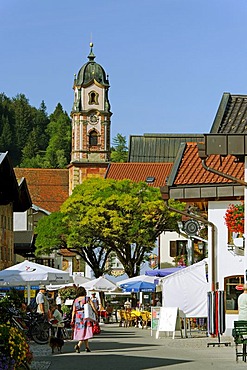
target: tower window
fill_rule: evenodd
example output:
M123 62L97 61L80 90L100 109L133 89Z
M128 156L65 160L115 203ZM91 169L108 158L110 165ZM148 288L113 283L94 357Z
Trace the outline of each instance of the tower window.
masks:
M89 94L89 104L92 105L94 104L97 105L99 104L98 101L99 94L97 92L93 91L92 90Z
M98 144L98 136L96 131L94 130L90 132L89 137L89 145L92 146L97 146Z

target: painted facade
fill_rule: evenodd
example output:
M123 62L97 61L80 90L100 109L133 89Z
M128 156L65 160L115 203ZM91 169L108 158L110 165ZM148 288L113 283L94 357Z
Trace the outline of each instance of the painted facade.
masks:
M85 178L95 176L104 177L110 158L110 137L111 115L108 93L110 87L108 78L102 66L98 64L94 61L95 57L93 50L93 43L90 44L91 50L88 58L88 62L83 65L75 77L73 86L74 92L74 100L71 114L72 122L72 141L71 162L69 165L69 194L71 194L75 186L81 183Z

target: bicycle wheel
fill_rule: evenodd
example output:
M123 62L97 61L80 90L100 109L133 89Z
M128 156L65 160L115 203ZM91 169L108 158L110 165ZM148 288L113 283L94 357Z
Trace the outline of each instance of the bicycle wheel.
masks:
M49 323L45 322L41 322L39 323L35 323L31 328L31 335L34 341L38 344L47 344L49 340L49 331L50 327Z

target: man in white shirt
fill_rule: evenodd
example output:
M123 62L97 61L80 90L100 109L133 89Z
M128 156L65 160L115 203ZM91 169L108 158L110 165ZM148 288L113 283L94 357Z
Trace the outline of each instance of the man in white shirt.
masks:
M39 287L39 291L36 297L37 309L37 313L47 316L48 315L49 307L49 303L46 296L45 297L46 289L45 285L40 285Z
M61 305L62 303L61 297L59 292L56 298L56 303L57 305Z
M244 284L244 290L242 294L238 297L238 307L239 313L238 320L243 320L247 321L247 284Z

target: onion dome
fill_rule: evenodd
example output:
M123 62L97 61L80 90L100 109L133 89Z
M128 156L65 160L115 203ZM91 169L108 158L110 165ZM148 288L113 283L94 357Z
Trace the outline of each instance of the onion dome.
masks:
M95 57L95 56L93 52L93 43L90 43L91 50L88 56L89 61L83 65L79 71L77 76L74 81L74 85L81 86L88 85L91 81L95 80L102 85L110 87L109 86L109 84L108 77L105 72L102 66L94 61Z

